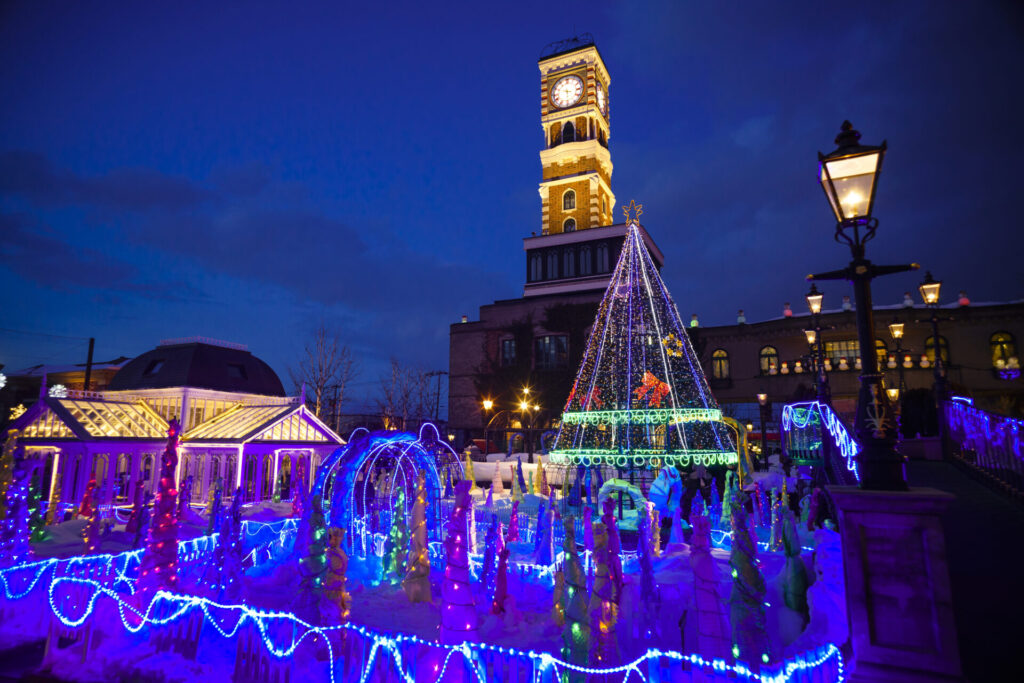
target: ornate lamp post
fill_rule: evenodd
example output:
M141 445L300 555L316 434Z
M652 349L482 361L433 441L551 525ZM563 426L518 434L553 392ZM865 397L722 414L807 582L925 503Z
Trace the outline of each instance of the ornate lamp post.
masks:
M897 390L897 395L901 400L906 391L905 375L902 357L904 350L902 346L902 340L904 333L904 324L894 317L892 322L888 326L890 334L896 344L895 351L895 355L897 363L898 381ZM902 409L902 403L898 407Z
M817 400L822 403L830 404L831 395L827 372L824 360L824 343L821 333L820 316L824 294L817 290L816 285L812 283L811 289L805 297L811 314L814 329L805 331L809 344L814 347L816 341L817 354L815 355ZM811 334L812 330L814 332L813 339Z
M485 399L482 401L482 405L484 412L484 418L487 422L485 428L485 454L484 452L485 459L489 451L489 445L490 423L488 416L494 405L493 400L489 399Z
M837 220L834 237L837 242L846 243L851 249L852 260L845 269L808 276L810 280L849 280L853 283L859 344L861 350L862 370L854 431L862 449L859 458L860 488L878 490L907 490L903 458L895 450L896 426L875 351L875 337L870 282L874 277L916 269L918 265L878 266L865 259L865 243L874 237L878 224L872 213L881 165L886 149L885 141L881 146L866 146L859 143L860 134L846 120L836 140L837 149L826 156L819 153L819 180Z
M945 401L949 400L949 392L945 369L945 363L942 357L943 347L939 333L939 322L940 318L938 314L941 282L934 279L931 273L927 270L924 281L919 285L919 291L924 302L931 310L930 322L932 326L934 386L933 390L936 408L936 417L941 448L943 457L948 459L949 447L943 411Z
M767 393L758 393L757 398L760 408L761 449L761 454L765 471L768 469L767 437L766 430L766 422L770 420L771 412L771 405L768 401Z

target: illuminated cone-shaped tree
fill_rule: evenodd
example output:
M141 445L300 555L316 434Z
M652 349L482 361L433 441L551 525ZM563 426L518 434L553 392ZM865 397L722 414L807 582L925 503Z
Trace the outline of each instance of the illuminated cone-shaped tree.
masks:
M518 472L513 471L511 481L511 499L515 502L523 500L523 490L520 481L523 476L521 468L521 461L520 463Z
M140 589L137 593L143 602L139 603L144 607L146 598L159 589L176 591L178 583L177 565L178 535L178 520L175 513L177 492L175 488L174 479L178 458L177 453L180 425L177 420L172 419L168 426L168 440L162 457L157 497L154 505L153 518L149 526L148 540L140 564L138 585Z
M649 623L653 613L653 601L655 597L655 583L653 567L653 556L654 558L651 522L651 516L641 513L639 517L639 529L638 556L640 568L640 597L643 608L645 622ZM648 502L649 507L654 505Z
M177 515L179 522L187 520L187 513L191 499L192 489L194 480L193 475L188 475L182 484L180 492L179 490Z
M783 542L782 524L783 526L781 496L777 490L773 490L770 494L771 504L771 530L769 542L769 550L776 551L782 550Z
M12 480L6 492L6 516L3 522L2 534L0 534L0 564L16 564L30 559L30 531L29 524L30 512L28 503L30 483L28 472L14 465L12 475Z
M215 481L211 483L207 507L205 511L206 516L210 516L220 512L223 487L223 477L217 477Z
M58 517L60 502L62 482L62 470L58 467L53 481L53 485L51 490L46 512L45 523L48 526L54 524L55 521L61 521ZM56 458L53 465L57 466Z
M493 508L494 490L493 479L492 484L488 489L487 494L484 505L487 509Z
M565 586L564 573L563 569L557 569L554 573L554 587L552 597L552 608L551 613L553 622L560 628L565 625Z
M333 606L334 617L331 621L340 624L347 623L351 607L351 597L346 588L346 576L349 560L343 548L344 530L337 527L331 527L328 532L328 544L327 557L329 562L324 583L325 596Z
M392 525L385 548L384 567L385 578L393 584L397 583L404 578L406 569L405 564L409 546L409 532L405 512L405 495L404 488L399 488L394 500Z
M89 555L98 554L100 549L100 517L98 507L93 506L93 513L88 519L82 533L85 548L84 554Z
M565 660L577 665L586 664L588 654L590 631L590 624L587 612L587 578L580 560L574 534L574 517L568 514L563 520L565 532L563 544L564 558L565 591L564 616L565 622L562 632L563 649L562 654Z
M77 511L77 516L86 518L87 519L91 517L93 513L95 505L95 492L97 488L97 484L94 478L90 478ZM173 487L173 479L172 484Z
M274 490L272 498L272 503L279 503L281 502L284 483L284 476L283 472L279 472L275 482Z
M722 512L722 503L719 495L717 481L712 477L711 492L711 504L709 510L709 516L712 527L717 527L720 523Z
M30 514L29 522L30 532L30 541L37 543L46 540L49 536L45 528L44 517L42 513L42 500L39 470L37 469L33 471L29 487L28 502Z
M722 513L725 518L720 518L719 523L720 527L731 528L731 500L735 490L735 475L733 471L727 470L725 475L724 492L722 502Z
M20 434L18 430L13 429L8 431L0 459L0 520L6 519L8 503L8 493L13 483L15 456Z
M594 461L646 467L654 457L665 463L686 467L696 463L721 464L736 462L736 453L726 424L708 385L679 314L651 257L638 221L641 208L631 204L627 211L627 229L620 256L600 305L584 355L563 412L562 423L549 459L552 463L571 464Z
M297 458L293 463L293 476L291 482L292 506L292 517L302 517L304 511L306 506L306 497L307 493L306 484L306 462L304 458Z
M300 562L299 572L301 579L296 601L297 615L312 623L320 618L320 605L323 594L323 581L327 570L326 535L326 526L322 509L322 498L318 495L311 498L310 505L310 523L308 529L308 541L306 553Z
M537 495L535 474L532 470L528 476L528 492L532 495Z
M601 518L608 538L608 561L610 574L614 588L614 603L617 609L620 598L624 581L621 557L621 540L617 524L617 518L615 514L615 504L610 496L604 500L604 513Z
M496 516L491 516L491 522L485 535L484 546L484 552L481 570L481 581L484 587L485 595L494 595L496 577L498 569L498 521Z
M139 518L143 505L145 493L144 488L140 483L135 490L132 510L125 526L125 532L132 533L138 530Z
M430 602L432 598L430 579L430 565L426 537L426 500L425 477L424 471L420 471L417 481L416 498L413 505L411 543L407 560L408 569L405 577L402 582L402 587L410 602Z
M502 547L498 554L498 563L496 568L495 585L491 608L492 614L499 615L506 613L506 605L508 581L508 559L511 551L506 547Z
M802 550L798 533L795 517L792 511L787 508L782 510L783 519L782 532L786 561L783 571L783 594L786 605L805 616L805 620L808 615L807 595L808 581L806 568L800 556Z
M537 476L536 493L547 498L550 494L550 489L547 480L545 469L542 462L538 461L537 468Z
M662 553L661 542L661 519L658 511L651 502L647 502L647 511L649 519L650 531L650 549L652 558L656 558L660 557Z
M494 473L492 477L491 488L491 492L496 496L501 496L504 492L504 488L503 481L500 470L501 468L499 463L495 463Z
M518 513L519 501L514 501L512 505L509 528L508 531L508 541L519 541L519 522Z
M452 479L450 469L445 469L445 483L444 494L443 494L445 498L450 498L454 496L454 490L452 484Z
M549 504L547 508L542 504L538 513L538 526L535 540L534 563L542 565L550 565L554 560L554 534L553 525L555 517L554 506Z
M516 468L515 477L518 481L520 492L524 491L526 488L526 484L522 464L521 457L517 455L517 461Z
M222 515L222 489L218 486L213 492L210 503L207 510L208 518L207 535L211 534L219 527L218 523Z
M766 624L765 604L766 584L757 562L754 544L749 532L746 513L743 504L744 493L733 498L732 505L733 533L730 560L732 579L732 587L730 597L730 620L732 631L732 654L738 660L755 669L762 664L770 661Z
M618 610L618 593L610 571L609 554L609 535L604 523L594 523L594 538L595 542L594 559L596 566L594 582L588 608L589 613L591 638L590 665L596 668L606 668L615 664L617 645L615 632Z
M477 617L474 598L470 583L469 552L466 536L467 532L467 516L471 503L469 481L462 481L456 485L454 510L448 523L444 542L447 560L442 588L442 599L440 633L441 644L456 644L477 639Z
M473 462L468 453L465 456L465 461L464 472L465 480L470 482L470 486L469 490L471 491L475 485L475 473L473 467Z
M132 549L137 549L143 546L143 540L148 536L151 518L149 504L153 495L147 492L145 495L145 500L138 514L132 545Z
M699 515L692 519L693 527L690 549L690 563L694 577L694 592L693 607L696 613L696 651L706 658L727 659L731 648L729 625L724 603L720 596L718 567L711 554L710 523L707 517Z

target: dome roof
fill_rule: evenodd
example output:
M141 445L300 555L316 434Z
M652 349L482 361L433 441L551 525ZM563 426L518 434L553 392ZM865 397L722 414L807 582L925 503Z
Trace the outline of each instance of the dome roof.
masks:
M223 344L209 341L176 340L165 342L156 348L140 355L124 365L114 376L109 385L108 390L125 390L182 387L192 387L223 391L275 396L285 396L282 382L268 364L253 355L244 346Z

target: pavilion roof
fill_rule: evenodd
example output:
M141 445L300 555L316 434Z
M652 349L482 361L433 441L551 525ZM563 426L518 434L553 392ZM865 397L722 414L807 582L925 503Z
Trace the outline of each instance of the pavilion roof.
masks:
M183 436L184 442L221 442L240 443L254 441L292 442L336 444L343 443L340 437L316 417L303 405L238 405L212 419L197 426Z
M44 397L11 426L20 430L24 439L77 439L89 441L112 439L159 440L167 439L168 423L143 401L118 401L94 398L86 399Z

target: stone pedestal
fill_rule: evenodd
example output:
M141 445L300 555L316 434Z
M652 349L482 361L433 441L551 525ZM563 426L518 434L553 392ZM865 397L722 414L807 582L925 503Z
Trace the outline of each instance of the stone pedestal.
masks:
M939 516L953 499L952 495L932 489L916 488L906 492L872 491L837 486L828 488L838 510L844 566L848 615L854 656L849 680L902 683L933 681L963 681L957 644L943 532Z

